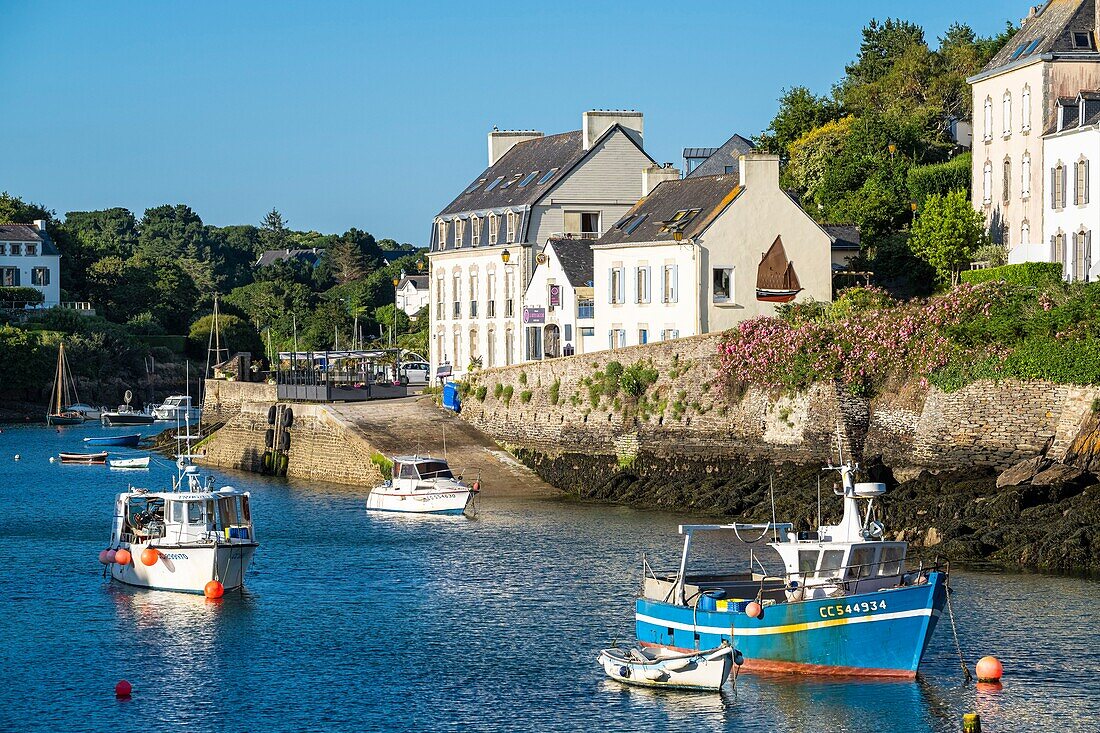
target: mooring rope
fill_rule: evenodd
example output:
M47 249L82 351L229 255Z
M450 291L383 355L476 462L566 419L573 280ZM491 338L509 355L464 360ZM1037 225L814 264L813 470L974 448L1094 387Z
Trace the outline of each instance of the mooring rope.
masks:
M951 601L952 590L949 583L949 573L948 578L945 582L946 601L954 642L965 677L965 682L969 682L973 679L966 664L957 632Z

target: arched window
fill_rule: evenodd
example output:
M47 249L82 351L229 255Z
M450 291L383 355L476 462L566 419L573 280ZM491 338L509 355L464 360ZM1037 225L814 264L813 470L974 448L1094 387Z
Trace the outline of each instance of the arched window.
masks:
M983 174L983 203L989 205L992 200L992 164L990 161L986 161L984 165Z
M991 97L986 97L984 104L984 123L983 136L986 141L992 140L993 134L993 105Z
M438 220L438 248L442 250L446 249L447 239L447 223L442 220Z
M1031 158L1030 153L1025 152L1021 162L1021 198L1025 200L1029 199L1030 195L1031 173Z
M1031 127L1031 93L1029 85L1025 85L1022 91L1020 117L1021 115L1021 131L1028 132Z
M1002 200L1005 205L1009 204L1010 200L1011 165L1010 158L1006 156L1003 162L1003 181Z
M1006 137L1010 136L1012 129L1012 106L1011 95L1007 90L1003 97L1003 136Z
M1030 223L1026 219L1021 223L1020 242L1021 245L1026 245L1030 243Z

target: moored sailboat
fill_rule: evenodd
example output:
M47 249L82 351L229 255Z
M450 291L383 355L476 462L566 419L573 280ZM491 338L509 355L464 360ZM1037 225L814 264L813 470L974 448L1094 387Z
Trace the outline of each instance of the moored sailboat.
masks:
M47 410L46 419L47 424L55 426L82 424L86 418L82 413L62 406L72 404L72 396L79 402L74 383L65 358L64 343L59 345L57 368L53 387L51 391L51 402Z

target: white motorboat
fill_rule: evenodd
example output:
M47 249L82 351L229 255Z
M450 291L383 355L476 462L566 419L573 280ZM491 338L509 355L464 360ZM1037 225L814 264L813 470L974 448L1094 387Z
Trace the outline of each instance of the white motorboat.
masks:
M190 395L173 395L166 398L164 402L153 407L153 414L157 420L175 422L179 424L188 423L198 425L201 418L201 408L193 406Z
M470 485L455 477L445 459L423 456L401 456L393 458L393 478L372 490L367 500L367 509L386 511L459 515L464 513L480 490L480 482L476 480Z
M143 469L148 468L150 460L148 456L143 457L122 459L113 459L108 461L110 468L119 469Z
M241 587L247 570L258 547L251 517L250 493L230 486L215 489L213 476L202 477L191 461L189 436L179 436L177 440L187 439L187 448L177 459L178 474L169 490L155 491L132 486L116 496L115 513L109 547L100 553L100 562L109 566L112 579L131 585L154 589L201 593L216 599L226 591Z
M720 690L728 677L734 664L740 665L743 661L741 653L724 641L719 647L704 651L684 652L658 647L611 648L601 650L598 659L608 677L624 683L641 686L714 691Z

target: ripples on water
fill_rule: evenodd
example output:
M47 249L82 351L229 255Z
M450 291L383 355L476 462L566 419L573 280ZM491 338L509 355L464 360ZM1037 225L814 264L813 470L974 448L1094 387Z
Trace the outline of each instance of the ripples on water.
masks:
M0 690L0 730L304 731L309 730L610 730L847 731L958 731L963 712L981 711L985 731L1100 730L1097 613L1100 583L1046 576L957 572L953 582L959 633L971 663L983 653L996 653L1008 669L1004 690L988 693L964 685L945 617L915 682L860 682L745 674L720 696L627 688L604 679L594 657L601 646L633 637L632 611L643 551L674 565L680 548L675 526L686 517L554 500L483 500L480 519L406 517L365 512L363 491L235 474L221 477L253 491L260 550L245 589L217 603L189 595L132 589L105 581L96 558L108 535L113 496L128 482L153 486L174 474L166 464L138 474L47 463L59 449L79 450L79 437L100 428L72 428L60 434L39 428L6 428L0 436L0 560L6 570L0 581L0 661L7 681ZM115 701L112 685L122 677L135 684L132 701Z

